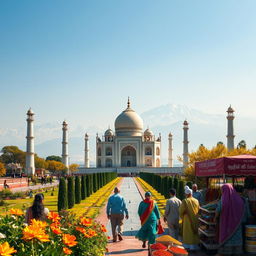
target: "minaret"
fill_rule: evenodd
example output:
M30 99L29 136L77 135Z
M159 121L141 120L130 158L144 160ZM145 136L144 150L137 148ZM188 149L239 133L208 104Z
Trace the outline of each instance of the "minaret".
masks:
M89 137L87 133L85 135L85 157L84 162L85 168L89 168L90 166L89 151Z
M169 133L169 137L168 138L169 142L168 155L168 167L173 167L173 155L172 140L172 135L173 134Z
M185 120L183 124L183 128L184 132L183 135L183 167L186 167L188 164L188 142L189 144L188 137L188 122Z
M67 168L69 167L68 158L68 125L66 121L63 121L62 128L63 133L62 142L62 162ZM69 175L69 170L68 173Z
M231 106L231 104L227 111L228 114L227 117L228 122L227 127L227 145L228 151L230 151L234 149L234 136L235 138L234 131L233 121L234 119L234 111Z
M35 174L35 170L34 151L34 117L34 113L30 108L27 113L27 133L26 140L27 138L26 153L26 171L28 175L33 175Z

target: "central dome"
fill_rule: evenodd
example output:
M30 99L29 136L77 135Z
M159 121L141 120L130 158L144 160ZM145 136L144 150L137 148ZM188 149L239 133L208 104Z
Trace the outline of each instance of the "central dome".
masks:
M143 132L143 121L139 115L132 109L130 107L130 102L128 98L128 100L127 109L125 110L116 118L115 123L115 127L116 135L119 136L142 136Z

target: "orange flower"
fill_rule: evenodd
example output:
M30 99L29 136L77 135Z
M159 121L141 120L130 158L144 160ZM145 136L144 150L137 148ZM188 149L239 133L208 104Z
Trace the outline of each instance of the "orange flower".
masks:
M10 214L20 216L24 214L22 210L18 209L11 208L8 212Z
M49 238L49 237L42 228L38 228L38 226L34 225L29 225L23 229L23 238L21 239L28 240L37 239L42 242L46 242L50 241Z
M88 231L88 233L90 237L97 236L97 234L95 230L89 228Z
M82 225L87 226L92 226L92 220L88 218L82 217L80 222L81 222Z
M61 218L57 212L50 212L48 216L46 217L51 220L53 221L51 222L59 222L59 221Z
M76 230L82 233L83 234L87 233L86 232L86 230L84 228L80 227L76 227Z
M74 235L64 234L63 235L63 243L68 246L71 247L75 246L78 242L76 240L75 242L76 238Z
M72 252L72 250L71 250L66 247L65 248L64 246L63 251L66 255L70 255Z
M0 256L12 256L10 255L17 252L12 246L11 248L8 242L3 242L5 243L0 244Z
M58 226L54 223L53 222L50 226L50 227L52 231L53 232L58 235L59 234L63 233L62 232Z
M101 231L103 232L107 232L107 230L105 226L103 225L101 225Z

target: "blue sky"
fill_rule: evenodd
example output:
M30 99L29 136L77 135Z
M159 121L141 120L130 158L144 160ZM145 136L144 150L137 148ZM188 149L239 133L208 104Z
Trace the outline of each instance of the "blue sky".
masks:
M88 1L49 0L39 1L30 0L14 1L0 1L0 87L1 128L12 128L23 125L26 111L31 106L36 113L37 123L60 122L65 118L73 125L112 125L116 116L126 106L127 96L131 97L133 106L139 113L162 104L173 103L182 104L212 113L224 113L230 103L237 111L244 115L255 116L256 103L255 99L256 87L256 54L255 50L256 40L256 0L242 1L235 0L215 1L183 1L179 0L157 1L122 1L118 0Z

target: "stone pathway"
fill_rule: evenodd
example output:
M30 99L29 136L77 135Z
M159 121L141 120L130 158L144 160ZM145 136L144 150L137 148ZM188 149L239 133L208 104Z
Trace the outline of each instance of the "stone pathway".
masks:
M54 181L52 184L48 183L44 185L39 184L37 185L33 185L24 187L20 187L12 188L11 190L12 192L16 192L20 191L24 192L28 191L32 189L33 190L46 189L44 188L54 187L58 186L59 182L60 181Z
M142 200L142 195L143 197L145 192L142 188L133 178L123 178L121 182L118 185L121 191L121 195L125 198L127 206L129 213L129 219L124 221L123 238L125 240L114 243L110 239L108 246L109 252L105 255L126 256L148 256L148 250L142 248L142 243L134 237L140 227L140 221L137 212L139 204ZM106 226L108 231L108 235L112 238L111 228L110 223L106 216L106 204L101 211L101 212L97 219L99 221ZM198 252L194 254L188 254L191 256L207 256L202 252ZM162 222L163 226L166 227L163 221Z

